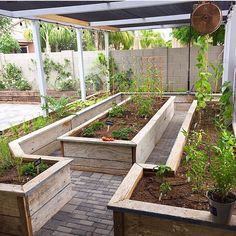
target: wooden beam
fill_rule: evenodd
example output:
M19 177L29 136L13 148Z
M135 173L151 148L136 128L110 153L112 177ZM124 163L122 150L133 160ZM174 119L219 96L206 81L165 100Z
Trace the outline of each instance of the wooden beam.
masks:
M89 22L81 20L68 17L57 15L43 15L41 16L36 16L37 19L42 20L48 21L54 23L60 23L65 25L77 27L80 26L84 28L99 30L110 31L116 32L114 31L119 31L119 28L118 28L111 26L91 26Z
M80 20L71 18L70 17L66 17L58 15L44 15L42 16L35 16L38 18L44 20L54 21L56 23L66 23L76 25L88 27L89 25L89 23L85 21Z

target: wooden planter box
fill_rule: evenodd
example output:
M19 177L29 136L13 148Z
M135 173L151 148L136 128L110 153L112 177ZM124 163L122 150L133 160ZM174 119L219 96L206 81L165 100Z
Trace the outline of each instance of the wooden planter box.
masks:
M101 172L111 174L126 174L134 162L144 163L149 156L153 149L165 130L173 116L174 112L174 105L175 97L171 96L166 102L132 140L128 141L122 140L117 140L110 142L105 142L97 138L73 137L72 135L80 130L94 121L107 115L109 109L85 123L70 131L58 138L59 141L61 141L61 145L63 156L73 158L72 168L79 170ZM120 103L120 105L127 101L127 100Z
M178 235L183 236L231 236L236 235L236 216L233 216L230 224L224 226L212 222L210 212L206 211L190 209L159 204L137 201L130 199L134 190L146 171L151 172L155 165L143 164L134 164L129 172L108 204L108 209L113 210L114 224L114 230L115 236L122 235L141 235L174 236ZM169 156L166 164L171 167L174 172L177 170L180 163L186 139L182 132L183 129L189 131L194 112L198 103L194 100L188 112Z
M0 235L32 235L37 231L56 213L71 199L72 195L70 172L70 159L61 159L57 161L44 160L46 161L44 162L54 164L45 171L23 185L17 185L0 183Z
M117 236L147 235L166 236L236 236L236 216L234 215L229 225L219 225L212 222L210 212L206 211L196 210L152 203L130 200L132 194L139 181L142 177L145 171L151 171L154 165L134 164L130 171L123 181L114 195L108 205L108 209L113 210L114 228L114 235Z

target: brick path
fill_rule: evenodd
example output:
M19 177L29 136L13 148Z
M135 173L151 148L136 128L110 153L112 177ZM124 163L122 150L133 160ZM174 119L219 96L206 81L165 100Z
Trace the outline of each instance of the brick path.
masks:
M72 174L73 189L75 194L71 201L64 206L52 219L48 221L36 235L39 236L44 236L53 235L60 236L81 235L85 236L92 235L113 235L113 219L112 212L105 207L120 184L123 178L122 176L115 176L104 174L87 172L73 171Z
M163 135L160 140L157 144L148 158L146 162L146 163L153 164L165 164L169 155L182 124L186 115L186 111L175 111L174 115L167 127Z

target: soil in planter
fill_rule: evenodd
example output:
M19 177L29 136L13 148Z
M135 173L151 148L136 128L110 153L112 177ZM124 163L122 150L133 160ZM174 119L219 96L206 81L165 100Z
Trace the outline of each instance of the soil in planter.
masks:
M102 122L110 121L114 124L113 125L109 127L109 131L106 125L102 128L94 132L93 138L112 137L112 133L114 130L118 130L124 128L131 128L132 130L128 135L128 136L127 140L131 140L149 121L152 117L164 104L164 103L169 99L165 97L159 98L161 97L156 97L154 103L152 107L152 114L148 117L140 117L138 114L138 106L134 103L131 101L127 102L126 104L122 105L125 109L125 114L121 117L109 117L108 115L105 117L98 120ZM84 129L74 133L72 136L80 137L84 137L83 134ZM86 127L86 128L91 126L90 125Z
M136 200L141 201L161 204L194 209L199 210L209 210L208 201L206 197L206 192L198 193L193 191L191 182L188 182L186 175L188 168L184 163L185 155L183 155L181 164L175 176L166 178L167 182L171 185L171 191L161 197L163 198L159 202L160 190L160 186L161 182L159 178L155 176L155 172L144 172L144 175L136 187L131 197L132 200ZM214 124L214 119L219 112L219 107L214 103L210 103L207 107L202 113L200 121L199 119L200 115L196 112L195 114L191 128L193 130L204 130L207 135L206 135L205 139L212 142L212 143L216 143L219 134ZM213 187L213 184L208 176L205 176L206 181L205 183L207 188Z
M24 175L19 178L17 170L17 168L15 166L8 169L1 174L0 175L0 183L11 184L22 185L26 183L37 176L28 175ZM52 165L48 164L48 168Z

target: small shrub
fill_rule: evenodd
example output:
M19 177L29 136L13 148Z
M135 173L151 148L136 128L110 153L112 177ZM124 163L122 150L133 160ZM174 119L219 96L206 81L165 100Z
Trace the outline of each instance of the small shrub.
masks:
M170 190L171 192L171 185L167 182L166 178L171 172L171 168L165 165L159 165L155 167L153 168L155 169L153 169L156 174L156 176L160 178L161 182L160 186L160 190L159 201L161 201L163 194L167 194Z
M94 122L91 126L91 128L95 131L96 131L104 127L104 122L98 121Z
M131 132L132 132L132 128L120 128L122 129L114 130L112 133L112 137L116 139L127 140L128 140L128 137Z
M226 130L222 130L217 145L213 146L214 154L212 158L211 157L210 169L210 173L215 185L213 191L215 195L217 195L221 202L225 202L228 196L229 196L229 192L235 187L236 187L236 160L235 156L236 144L236 140L233 134Z
M39 117L34 119L32 123L33 130L37 130L44 127L48 124L48 122L47 118L41 116Z
M108 114L109 114L110 117L122 117L124 113L125 110L124 109L122 106L119 106L115 103L112 104L112 109L110 110Z
M203 190L204 186L204 180L207 168L208 155L207 151L206 144L203 143L203 136L206 134L201 130L199 131L192 131L188 136L187 132L183 131L184 135L188 137L188 141L184 148L184 150L186 154L186 162L189 166L190 167L187 173L187 175L190 180L193 184L193 191L200 192Z
M135 95L133 98L134 103L138 106L138 115L141 117L150 117L152 114L152 107L154 103L154 99L152 97L148 97L139 95Z
M33 164L35 163L30 162L30 163L23 164L20 169L20 175L23 176L33 176L33 177L37 175L37 167ZM41 173L47 169L48 169L48 165L46 163L42 162L38 165L39 173Z
M30 90L31 88L30 84L25 80L24 80L23 76L22 69L16 65L12 63L9 63L4 66L0 76L0 89L8 89L25 90Z
M50 110L55 112L57 118L62 118L69 114L71 114L70 113L68 109L70 108L66 106L69 102L69 98L65 97L62 97L58 99L48 96L46 96L47 104L41 108L44 110Z
M82 136L87 137L94 137L94 135L95 131L96 131L102 128L103 126L104 128L104 122L96 121L98 122L94 122L93 125L92 123L90 127L84 129L82 133Z
M70 75L69 77L63 78L59 80L58 79L57 85L57 89L60 91L64 91L75 90L76 84L75 85L75 81Z

